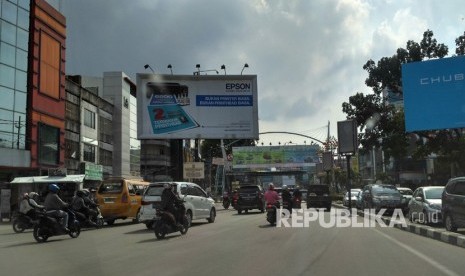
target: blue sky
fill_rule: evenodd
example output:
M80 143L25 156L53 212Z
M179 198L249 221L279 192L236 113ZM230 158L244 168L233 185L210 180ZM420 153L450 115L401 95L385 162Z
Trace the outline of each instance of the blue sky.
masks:
M173 74L191 74L196 70L195 65L200 64L202 70L215 69L225 74L220 68L224 63L227 74L239 74L246 62L250 67L244 69L244 74L257 74L258 82L259 132L279 131L296 132L324 140L327 133L326 126L330 121L332 135L336 137L337 122L345 119L341 105L357 92L372 93L364 84L367 74L361 67L370 59L377 61L382 57L394 55L398 47L405 47L408 40L420 42L424 31L429 29L433 31L438 42L449 46L449 56L455 52L455 39L465 32L465 8L463 1L449 0L443 1L425 0L421 1L405 0L169 0L102 0L56 1L50 0L67 18L66 73L88 76L102 76L104 71L123 71L136 81L136 74L146 72L144 65L149 63L156 73L168 74L167 64L173 65ZM305 139L297 136L272 134L260 136L260 142L277 144L291 141L302 145Z

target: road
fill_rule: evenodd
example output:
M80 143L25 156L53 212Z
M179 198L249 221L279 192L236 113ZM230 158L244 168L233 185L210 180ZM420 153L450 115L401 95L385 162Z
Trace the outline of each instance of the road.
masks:
M12 231L11 225L4 223L0 224L0 267L2 275L205 275L435 275L463 275L465 271L465 249L394 228L368 227L339 227L324 228L317 222L310 222L309 227L298 228L270 227L266 222L264 214L257 212L239 215L231 210L218 212L216 221L212 224L197 221L184 237L177 233L171 234L164 240L157 240L153 232L145 228L144 224L132 224L119 221L112 227L83 231L78 238L73 239L68 236L51 237L48 242L39 244L33 238L31 230L18 234ZM326 220L335 214L325 213Z

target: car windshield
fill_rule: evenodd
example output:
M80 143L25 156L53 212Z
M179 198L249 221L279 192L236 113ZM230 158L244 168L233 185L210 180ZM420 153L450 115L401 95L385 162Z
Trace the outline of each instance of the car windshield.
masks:
M431 188L427 189L424 191L426 200L427 199L441 199L444 188L445 187L439 187L435 188Z
M398 195L399 193L395 186L384 185L382 186L375 186L372 188L373 194L378 196L381 195Z
M403 189L399 189L398 191L403 195L413 195L413 192L411 190Z
M123 183L122 181L119 181L115 182L104 182L99 188L98 193L101 194L122 193L121 192L123 187Z

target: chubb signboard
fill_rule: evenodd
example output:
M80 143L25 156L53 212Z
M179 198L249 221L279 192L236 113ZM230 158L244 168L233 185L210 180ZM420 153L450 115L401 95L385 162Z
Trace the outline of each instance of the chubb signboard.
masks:
M226 76L210 75L171 75L137 74L137 81L138 92L137 99L138 139L258 139L257 75L230 75Z
M404 99L405 120L406 132L416 131L454 128L461 128L465 127L465 57L460 57L446 58L420 62L407 63L402 65L402 79Z

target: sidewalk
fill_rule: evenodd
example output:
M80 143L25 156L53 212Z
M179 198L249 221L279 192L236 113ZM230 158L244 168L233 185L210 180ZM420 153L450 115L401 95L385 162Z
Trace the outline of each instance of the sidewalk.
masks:
M406 217L406 221L407 226L405 227L402 222L393 221L393 226L396 228L413 233L419 235L430 238L440 241L465 248L465 231L459 231L459 233L452 232L448 231L443 228L436 228L431 226L410 222ZM392 222L390 217L382 217L381 219L388 225ZM333 202L333 206L337 208L346 209L346 207L341 204L335 203ZM361 210L357 210L357 215L364 217L365 213Z

